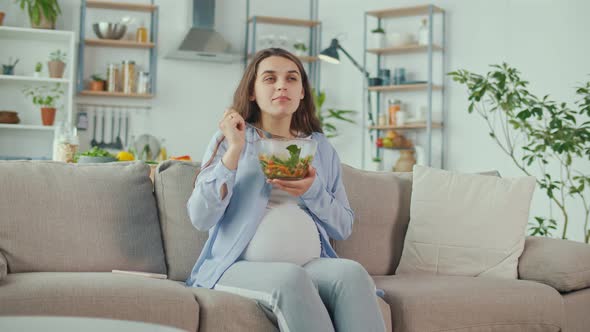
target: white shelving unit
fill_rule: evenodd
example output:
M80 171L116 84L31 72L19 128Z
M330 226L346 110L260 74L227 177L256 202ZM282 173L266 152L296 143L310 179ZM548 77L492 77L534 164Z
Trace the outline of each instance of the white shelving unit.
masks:
M44 86L50 86L54 84L61 84L65 92L63 97L57 102L58 110L56 116L56 121L64 121L68 123L73 123L73 97L75 92L74 81L76 46L75 35L73 31L64 31L0 26L0 61L5 64L9 58L20 59L15 68L15 75L0 75L0 110L17 112L20 119L20 124L0 124L0 159L11 157L32 158L37 159L43 158L50 159L52 155L52 146L54 126L42 126L41 121L40 109L32 103L29 98L24 96L22 90L27 87ZM58 49L66 53L66 65L64 77L59 79L48 77L47 66L50 53ZM33 77L34 67L37 62L41 62L43 66L41 77Z

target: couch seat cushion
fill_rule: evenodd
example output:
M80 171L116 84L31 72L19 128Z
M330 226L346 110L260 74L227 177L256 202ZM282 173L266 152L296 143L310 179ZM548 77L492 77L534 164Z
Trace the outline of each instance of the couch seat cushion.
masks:
M442 276L380 276L374 277L377 287L385 291L385 299L391 307L393 328L396 332L461 331L485 332L532 331L538 332L553 331L561 331L564 319L564 311L561 295L554 289L546 285L529 281L506 279Z
M184 287L172 281L108 273L72 273L40 272L36 273L24 273L8 274L6 278L0 282L0 315L82 316L147 322L177 327L189 331L194 332L198 329L199 306L191 292Z
M273 313L268 313L255 301L251 299L230 293L217 290L213 290L205 288L198 288L190 287L199 305L200 316L199 319L199 332L230 331L278 331Z

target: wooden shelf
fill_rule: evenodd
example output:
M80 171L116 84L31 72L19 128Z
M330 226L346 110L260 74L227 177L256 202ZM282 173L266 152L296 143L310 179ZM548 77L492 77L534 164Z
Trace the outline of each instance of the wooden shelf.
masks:
M305 62L314 62L319 60L320 59L316 56L298 56L296 57L300 59L300 61ZM250 59L254 56L252 54L248 54L248 59Z
M149 49L155 47L155 44L150 42L148 43L139 43L134 41L126 40L117 40L95 39L85 39L85 44L88 46L100 46L109 47L132 48L136 48Z
M54 126L34 125L13 124L0 124L0 129L16 129L35 130L48 131L52 131L54 130Z
M89 96L110 97L119 97L138 98L142 98L146 99L153 98L153 94L134 94L136 93L131 94L119 92L96 91L84 90L79 93L79 95L84 96Z
M152 12L158 9L156 5L143 4L114 2L93 0L86 0L86 8L98 8L105 9L124 10L137 11Z
M400 85L378 86L372 86L368 87L369 92L370 91L376 91L380 92L387 91L406 91L425 90L428 88L428 84L402 84ZM432 88L434 90L442 90L442 86L437 85L433 85Z
M67 79L61 78L38 77L29 76L7 75L0 75L0 81L19 81L32 82L55 83L62 83L66 84L71 82Z
M371 130L408 130L425 129L427 128L426 123L417 123L413 124L409 124L402 126L369 126L368 129ZM442 123L432 123L432 128L442 128Z
M24 41L39 42L39 41L46 42L57 42L64 43L68 42L73 38L74 32L70 31L64 31L44 29L23 28L17 27L0 26L0 39L7 39ZM3 45L4 47L4 41L2 41Z
M372 49L367 49L367 52L370 53L382 55L383 54L402 54L411 53L428 52L428 46L426 45L411 44L413 45L408 45L392 47ZM437 45L433 45L432 48L433 51L443 51L442 47Z
M429 5L425 5L421 6L409 7L402 8L388 9L371 11L367 11L366 14L377 18L387 18L404 17L413 16L428 15L429 11ZM444 13L444 10L437 6L433 6L433 13Z
M301 26L306 27L313 27L322 23L319 21L311 20L307 20L287 18L276 17L264 16L253 16L248 19L248 22L253 22L254 18L256 19L256 23L274 24L281 25Z

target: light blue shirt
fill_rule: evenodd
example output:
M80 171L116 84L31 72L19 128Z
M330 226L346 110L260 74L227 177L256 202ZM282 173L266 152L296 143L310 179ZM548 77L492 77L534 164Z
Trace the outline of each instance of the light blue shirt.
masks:
M239 160L237 170L231 171L222 164L221 158L227 150L227 140L223 141L211 163L200 172L193 191L187 203L188 214L193 225L201 231L209 230L209 237L186 283L188 286L213 288L221 276L240 256L254 235L267 207L272 185L267 183L259 162L255 143L250 143L259 138L254 128L246 127L246 143ZM319 143L311 165L316 169L316 177L310 188L299 198L305 211L312 217L318 229L322 246L322 257L338 257L330 244L329 239L343 240L351 234L354 215L350 207L341 178L341 165L337 153L323 134L313 132L311 138ZM211 157L218 142L223 136L219 130L212 139L202 160L204 165ZM227 184L227 195L221 200L221 189L223 184Z

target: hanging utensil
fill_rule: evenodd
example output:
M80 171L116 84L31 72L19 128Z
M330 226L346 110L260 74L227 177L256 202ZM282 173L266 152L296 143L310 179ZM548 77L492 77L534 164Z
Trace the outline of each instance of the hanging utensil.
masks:
M121 109L119 112L118 127L118 131L116 139L116 141L114 144L114 148L119 149L123 149L123 146L122 141L120 135L121 135L122 117Z
M129 113L127 109L126 110L125 118L126 116L125 125L125 143L129 148L129 143L128 139L129 133Z
M101 148L107 147L106 146L106 144L104 140L105 138L105 127L106 117L105 115L106 111L103 107L102 114L102 119L101 138L101 142L97 145Z
M110 117L111 115L111 139L109 145L108 143L108 147L115 148L115 117L114 110L115 109L111 108Z
M98 143L96 139L96 132L97 114L96 109L94 109L93 124L93 134L92 139L90 143L91 146L94 147L98 145Z

